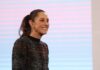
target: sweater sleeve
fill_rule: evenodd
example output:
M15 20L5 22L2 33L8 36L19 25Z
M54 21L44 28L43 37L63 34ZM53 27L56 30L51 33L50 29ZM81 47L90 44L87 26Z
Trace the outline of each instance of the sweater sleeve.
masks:
M48 45L45 43L47 50L47 70L49 70L49 66L48 68L49 62L49 52Z
M44 67L43 65L44 69L45 70L49 70L48 63L49 65L49 52L48 45L46 43L42 42L41 42L44 47L43 48L45 58Z
M28 68L26 64L27 64L27 45L25 45L25 43L23 41L19 40L17 40L14 45L13 47L12 58L12 70L28 70Z

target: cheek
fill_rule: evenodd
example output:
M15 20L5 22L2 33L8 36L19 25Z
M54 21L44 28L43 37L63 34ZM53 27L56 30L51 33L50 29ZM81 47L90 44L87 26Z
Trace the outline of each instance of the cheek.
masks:
M40 26L42 25L38 24L37 23L36 28L40 28L39 29L42 27Z
M41 29L41 25L36 25L35 28L36 30L40 31Z
M40 23L36 23L38 22L34 23L33 27L36 28L36 29L40 27Z

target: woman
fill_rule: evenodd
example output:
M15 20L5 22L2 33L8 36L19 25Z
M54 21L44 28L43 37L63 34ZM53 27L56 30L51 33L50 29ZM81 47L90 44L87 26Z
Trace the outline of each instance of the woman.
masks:
M48 48L47 44L41 41L41 37L45 34L47 33L49 26L49 21L47 15L44 13L46 12L40 9L35 9L37 10L33 10L29 15L25 16L22 22L20 29L21 32L22 30L22 34L19 39L18 38L14 44L12 56L12 70L49 70L48 67Z

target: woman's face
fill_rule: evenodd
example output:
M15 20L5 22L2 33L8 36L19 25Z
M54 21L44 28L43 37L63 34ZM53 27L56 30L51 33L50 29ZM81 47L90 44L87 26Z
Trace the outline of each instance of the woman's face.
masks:
M49 26L49 20L47 16L44 12L39 12L37 16L36 18L35 16L34 22L32 22L31 28L32 26L32 31L36 31L34 32L40 35L43 35L47 33Z

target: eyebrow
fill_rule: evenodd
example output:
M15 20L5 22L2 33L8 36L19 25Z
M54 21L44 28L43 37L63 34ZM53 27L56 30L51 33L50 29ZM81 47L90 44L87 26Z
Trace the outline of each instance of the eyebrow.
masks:
M45 18L41 18L39 19L43 19ZM46 19L49 20L49 18Z

